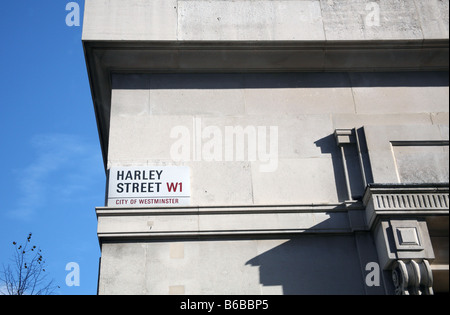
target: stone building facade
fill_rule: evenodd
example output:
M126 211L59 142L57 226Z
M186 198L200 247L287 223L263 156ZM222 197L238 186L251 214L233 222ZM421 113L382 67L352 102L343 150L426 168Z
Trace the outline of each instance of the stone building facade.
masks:
M88 0L85 5L83 43L107 179L105 205L96 208L101 256L98 292L104 294L430 294L448 292L449 134L448 42L449 36L449 0L310 0L231 0Z

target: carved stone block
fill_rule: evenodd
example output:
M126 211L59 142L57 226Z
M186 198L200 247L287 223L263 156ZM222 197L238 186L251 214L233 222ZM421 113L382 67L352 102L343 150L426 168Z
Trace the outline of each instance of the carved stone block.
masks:
M420 228L418 221L412 220L391 220L392 231L397 251L419 251L424 249L423 244Z

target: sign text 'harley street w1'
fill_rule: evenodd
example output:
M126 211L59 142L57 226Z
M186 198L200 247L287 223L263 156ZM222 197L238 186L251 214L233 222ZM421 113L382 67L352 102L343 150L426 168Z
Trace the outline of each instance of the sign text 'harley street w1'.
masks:
M109 170L109 178L107 206L114 207L166 207L187 206L190 202L190 173L188 167L163 166L147 166L143 167L114 167Z

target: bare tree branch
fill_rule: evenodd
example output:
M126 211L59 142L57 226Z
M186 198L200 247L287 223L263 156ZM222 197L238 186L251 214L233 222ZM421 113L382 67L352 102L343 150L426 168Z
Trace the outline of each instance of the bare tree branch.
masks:
M53 295L58 287L53 280L48 280L46 270L45 271L46 265L42 255L42 250L31 244L32 233L30 233L25 243L20 245L15 242L12 243L15 248L14 256L10 264L6 266L3 264L3 269L0 273L0 287L5 287L6 291L1 294L10 295Z

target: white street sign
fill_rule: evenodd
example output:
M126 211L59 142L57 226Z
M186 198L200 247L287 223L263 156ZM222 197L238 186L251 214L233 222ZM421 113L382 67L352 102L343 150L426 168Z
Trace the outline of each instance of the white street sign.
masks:
M107 198L107 206L112 207L169 207L186 206L190 204L190 171L188 167L168 166L144 166L142 167L114 167L109 170L109 180Z

